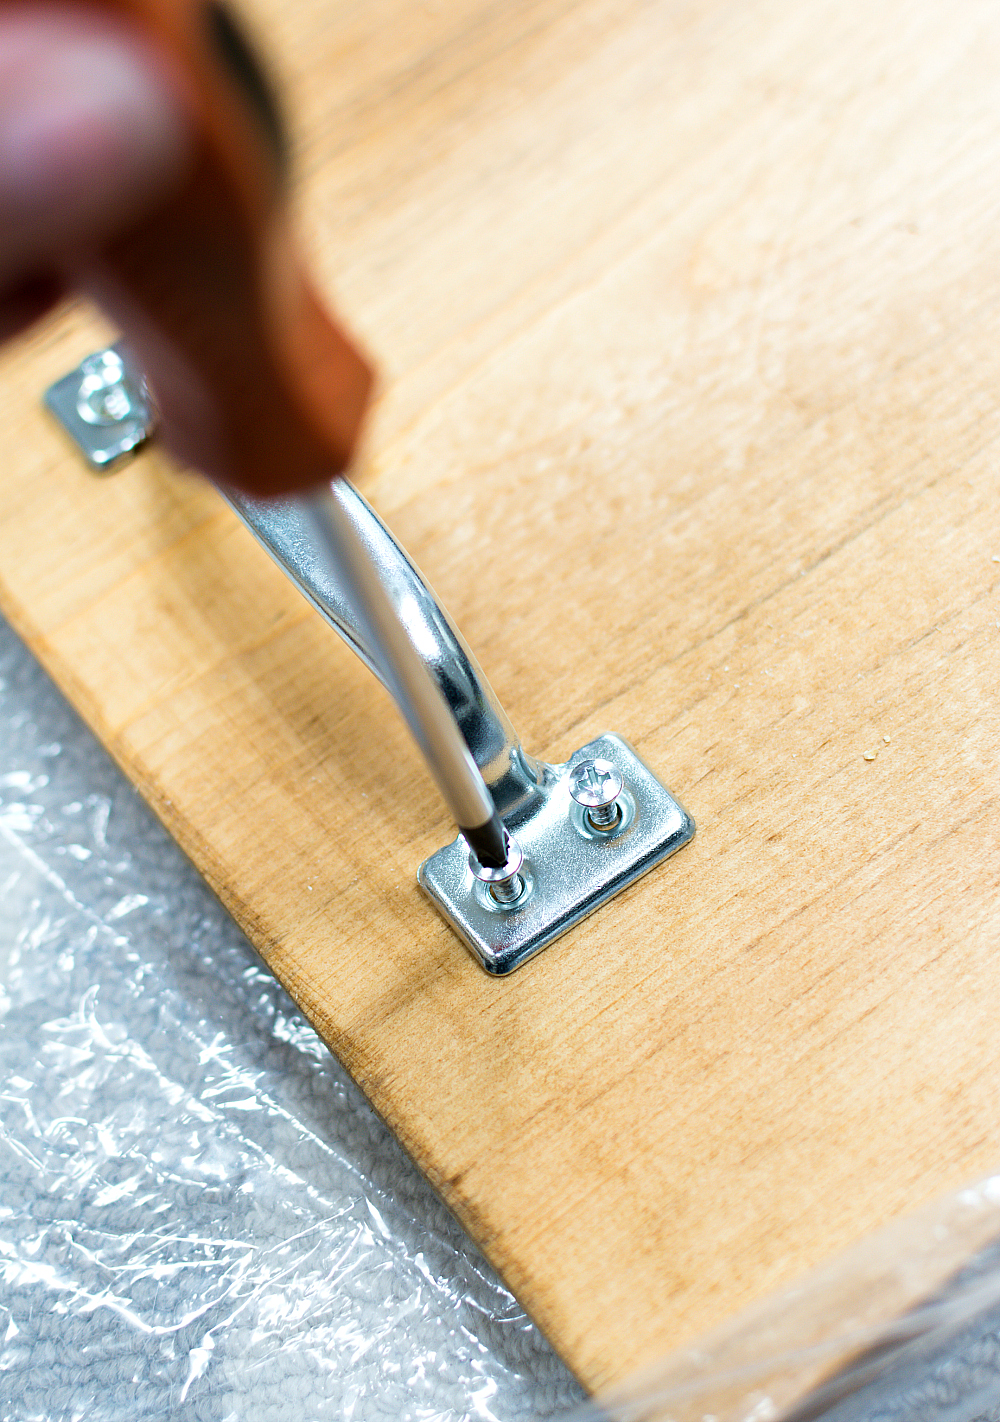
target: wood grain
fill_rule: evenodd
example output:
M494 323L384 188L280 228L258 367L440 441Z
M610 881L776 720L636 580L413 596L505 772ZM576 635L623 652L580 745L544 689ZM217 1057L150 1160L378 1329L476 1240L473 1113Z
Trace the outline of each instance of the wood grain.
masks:
M300 134L301 221L324 284L382 360L383 391L359 479L455 614L531 750L556 760L606 728L629 737L698 820L694 844L508 981L489 981L420 897L413 870L450 827L390 703L210 494L152 452L106 483L87 476L38 408L42 389L104 338L98 319L74 305L3 356L0 599L4 610L142 790L408 1149L580 1377L597 1387L679 1345L895 1214L995 1164L998 1116L1000 621L1000 10L982 0L940 4L715 0L303 1L258 0L254 12L288 85Z

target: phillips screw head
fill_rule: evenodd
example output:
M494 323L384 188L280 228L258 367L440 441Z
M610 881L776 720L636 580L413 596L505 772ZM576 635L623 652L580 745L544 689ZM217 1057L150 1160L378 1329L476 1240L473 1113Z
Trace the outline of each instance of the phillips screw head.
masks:
M584 810L591 828L605 831L615 828L621 819L622 813L618 800L623 788L622 777L612 762L604 759L582 761L572 768L569 780L570 795Z

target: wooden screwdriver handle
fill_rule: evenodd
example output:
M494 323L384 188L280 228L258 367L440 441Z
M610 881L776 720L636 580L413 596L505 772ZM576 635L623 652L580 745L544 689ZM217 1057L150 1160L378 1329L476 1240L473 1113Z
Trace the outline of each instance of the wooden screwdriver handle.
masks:
M174 452L217 480L262 495L314 486L342 471L352 456L372 386L371 367L327 313L303 271L291 237L285 203L287 150L280 113L261 66L230 10L218 0L102 0L98 8L115 12L154 41L177 78L194 132L194 157L181 186L100 252L86 273L86 284L109 313L125 326L163 413L165 435Z

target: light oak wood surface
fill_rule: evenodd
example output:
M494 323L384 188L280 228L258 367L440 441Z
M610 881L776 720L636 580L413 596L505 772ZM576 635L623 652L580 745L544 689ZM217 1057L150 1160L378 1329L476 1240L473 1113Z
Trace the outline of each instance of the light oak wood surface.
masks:
M452 834L446 815L390 702L208 490L151 451L110 481L90 477L40 410L40 392L108 334L83 304L70 307L3 354L0 387L0 605L191 856L381 1113L580 1378L597 1387L685 1342L885 1220L996 1164L1000 1063L1000 764L1000 10L988 0L921 1L414 0L257 0L254 17L288 90L298 133L301 225L320 280L381 361L382 393L357 477L462 626L530 750L557 760L605 729L628 737L698 820L694 843L509 980L489 980L417 891L415 865Z

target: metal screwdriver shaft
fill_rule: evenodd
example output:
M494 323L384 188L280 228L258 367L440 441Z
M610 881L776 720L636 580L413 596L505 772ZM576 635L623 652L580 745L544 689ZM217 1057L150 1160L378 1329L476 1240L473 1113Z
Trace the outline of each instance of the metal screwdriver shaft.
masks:
M317 541L328 553L340 581L373 648L377 649L385 678L465 839L482 864L501 869L508 859L508 838L482 775L440 689L412 643L362 543L328 486L301 498Z

